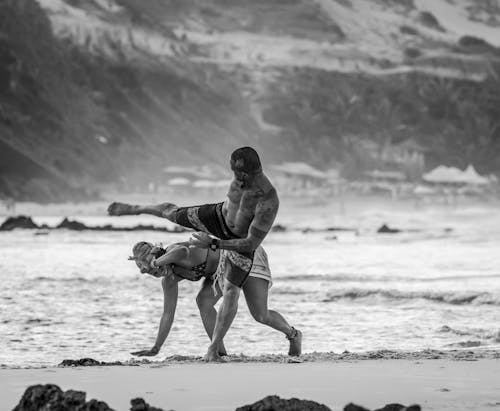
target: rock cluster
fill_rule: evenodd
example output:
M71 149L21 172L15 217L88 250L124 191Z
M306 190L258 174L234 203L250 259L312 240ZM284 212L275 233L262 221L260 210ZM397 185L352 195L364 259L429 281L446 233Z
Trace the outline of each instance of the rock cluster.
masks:
M123 363L119 361L111 362L106 362L98 361L94 359L90 358L83 358L75 360L71 359L66 359L61 362L58 366L61 367L65 367L88 366L100 366L119 365L123 365Z
M131 406L130 411L163 411L162 409L155 407L151 406L141 398L136 398L131 400Z
M70 390L64 392L56 385L50 383L45 385L34 385L27 388L20 401L13 411L114 411L104 402L93 399L86 402L86 392ZM325 405L313 401L294 398L288 399L283 399L275 395L270 395L252 404L239 407L234 411L331 411L331 409ZM163 409L151 406L143 398L135 398L131 400L131 406L130 411L164 411ZM383 408L376 409L375 411L421 411L420 405L412 405L408 407L396 403L386 404ZM356 404L350 403L344 407L344 411L368 411L370 410ZM96 363L92 365L101 365L98 361L88 359L84 359L79 361L89 360Z
M33 221L31 217L19 215L21 216L11 217L7 218L0 226L0 231L8 231L19 228L26 229L66 229L78 231L88 230L97 231L150 231L173 232L182 232L189 231L177 225L174 229L169 229L165 227L159 227L152 225L138 225L130 227L116 227L111 225L95 226L87 226L86 224L76 220L69 220L68 218L64 218L57 226L51 227L45 225L38 225Z
M86 401L86 392L70 390L64 392L56 385L50 383L45 385L35 385L27 388L20 401L13 411L111 411L115 411L104 402L93 399ZM164 411L163 409L151 406L141 398L136 398L131 400L131 406L130 411Z
M31 217L20 215L21 216L11 217L7 218L4 222L0 227L0 231L8 231L12 230L16 228L31 229L37 229L41 227L34 223Z
M268 396L250 405L247 405L237 408L236 411L270 411L274 410L293 411L331 411L329 407L326 406L313 401L297 399L298 398L283 399L273 394L272 396Z
M37 410L51 411L114 411L104 402L93 399L87 402L85 392L70 390L63 392L57 385L49 384L44 385L36 385L28 387L20 401L13 411L39 411Z
M396 403L392 403L384 406L373 411L421 411L421 407L418 405L412 405L407 407L401 404ZM344 411L371 411L363 407L352 403L351 403L344 407Z

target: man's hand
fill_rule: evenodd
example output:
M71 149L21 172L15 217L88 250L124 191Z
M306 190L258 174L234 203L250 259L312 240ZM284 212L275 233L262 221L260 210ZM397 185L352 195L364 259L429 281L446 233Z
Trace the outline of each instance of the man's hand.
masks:
M130 353L132 354L132 355L141 357L144 356L154 356L158 354L159 350L155 345L154 347L148 350L143 350Z
M206 233L202 232L197 232L192 234L191 238L189 239L190 247L195 247L204 249L209 248L213 238Z
M134 206L129 204L117 202L112 202L108 207L107 212L108 210L108 215L115 216L129 215L133 215L137 214Z

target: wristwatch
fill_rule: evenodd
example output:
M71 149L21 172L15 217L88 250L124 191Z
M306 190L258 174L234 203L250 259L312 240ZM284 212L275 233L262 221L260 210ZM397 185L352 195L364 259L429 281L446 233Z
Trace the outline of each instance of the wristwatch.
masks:
M214 238L213 238L209 246L209 247L212 251L216 251L219 247L219 240Z

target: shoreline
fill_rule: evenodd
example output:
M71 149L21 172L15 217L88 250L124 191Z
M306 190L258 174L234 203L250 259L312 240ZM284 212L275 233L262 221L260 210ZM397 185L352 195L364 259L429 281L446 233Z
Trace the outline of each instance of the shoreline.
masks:
M283 398L297 398L310 400L325 404L334 411L341 410L350 402L372 409L396 402L407 405L420 404L424 410L490 410L500 406L499 359L485 358L463 361L449 359L379 359L305 362L301 363L232 363L218 364L197 362L185 363L172 363L167 366L152 364L115 367L111 366L0 370L0 384L3 388L2 409L12 409L16 405L27 387L36 384L57 384L64 390L72 389L86 391L88 400L93 398L107 402L110 407L118 411L130 409L130 399L141 396L152 406L179 411L227 411L257 401L269 395L278 395Z
M361 352L353 352L345 351L341 353L329 352L315 352L305 353L298 357L293 357L283 354L265 354L253 356L248 356L244 354L231 354L225 357L221 364L289 364L358 362L374 360L387 361L391 360L410 361L433 360L466 361L491 360L500 360L500 350L487 348L479 349L475 346L474 350L467 348L448 350L427 349L419 351L380 350ZM128 360L122 361L101 361L93 358L71 359L62 359L60 363L35 366L21 366L0 364L0 370L34 370L75 368L144 366L163 367L186 364L206 364L202 356L188 355L171 355L160 359L156 357L132 357ZM87 365L80 364L87 359ZM81 363L76 366L70 363ZM66 361L70 365L62 365Z

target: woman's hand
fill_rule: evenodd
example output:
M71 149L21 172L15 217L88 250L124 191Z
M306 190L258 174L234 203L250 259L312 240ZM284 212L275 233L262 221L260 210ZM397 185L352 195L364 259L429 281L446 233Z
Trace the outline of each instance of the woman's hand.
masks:
M141 357L144 356L154 356L158 354L159 352L159 348L155 346L152 346L154 347L148 350L143 350L130 353L132 354L132 355Z

